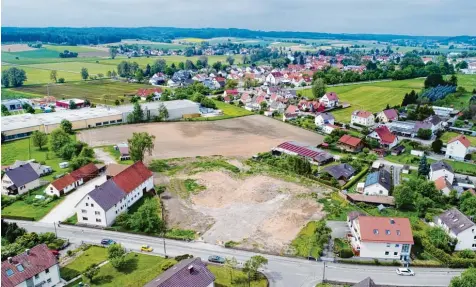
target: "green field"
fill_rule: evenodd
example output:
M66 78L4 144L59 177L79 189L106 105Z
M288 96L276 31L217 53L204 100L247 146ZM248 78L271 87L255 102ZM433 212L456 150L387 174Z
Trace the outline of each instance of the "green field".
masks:
M223 111L224 115L226 115L236 117L244 116L248 115L252 115L254 113L242 108L241 108L235 105L231 105L220 101L214 101L216 105L217 108Z
M187 56L176 55L178 56L166 56L148 57L150 58L144 57L132 57L134 58L116 57L115 59L99 60L99 64L104 64L116 66L121 62L124 61L137 62L141 67L145 67L148 64L152 65L156 61L160 59L165 59L170 66L173 62L177 65L180 62L185 62L186 60L190 60L194 62L194 63L198 60L199 56L185 57ZM229 56L223 55L215 55L211 56L207 56L208 60L208 64L211 65L216 62L221 61L222 63L226 63L226 58ZM242 58L238 55L234 55L236 64Z
M60 84L50 85L49 89L50 95L56 97L57 99L68 98L76 98L87 99L96 104L108 104L113 105L116 99L123 98L124 94L128 94L135 93L140 88L151 88L151 86L147 85L127 83L105 79L103 80L83 81ZM6 90L10 92L18 92L30 94L36 94L39 98L47 95L46 85L30 85ZM124 103L130 103L127 98Z
M445 132L441 137L440 139L444 142L442 143L447 143L450 139L454 138L460 135L460 134L453 132ZM471 142L471 146L476 146L476 137L468 136L465 137Z
M99 73L106 75L107 71L116 70L116 67L112 67L109 65L87 62L66 62L64 63L56 63L38 64L30 65L27 67L38 69L52 70L56 70L60 73L64 71L67 72L77 73L79 74L82 68L87 68L90 75L96 75Z
M258 280L253 280L250 285L248 285L247 274L240 270L233 270L233 284L231 281L231 276L230 271L226 270L223 266L211 265L211 264L207 266L210 271L214 274L216 278L215 282L215 286L230 287L246 287L250 286L257 287L268 287L268 282L265 276L261 275Z
M2 52L1 54L3 63L19 65L25 65L47 63L56 63L75 62L79 61L86 62L94 62L103 58L93 57L67 58L59 58L59 52L51 51L47 51L35 51L13 52Z
M40 84L51 83L50 76L51 70L34 68L29 66L20 66L16 67L25 71L27 76L27 81L24 82L24 85ZM79 72L80 71L74 72L57 71L57 78L64 78L66 82L71 81L77 81L81 80L81 76ZM1 66L2 71L12 67L13 66L3 65ZM50 64L53 65L63 65L63 63L58 63L56 64ZM48 63L44 65L49 65Z
M106 260L107 260L107 249L102 247L94 246L90 246L87 250L77 257L70 263L60 269L60 277L68 281L81 274L92 264L98 264Z
M48 50L54 51L58 53L63 52L66 50L70 51L71 52L81 53L82 52L94 52L99 51L101 50L92 47L84 46L71 46L53 45L44 45L42 46Z
M458 81L458 86L460 86L464 87L467 91L471 92L474 89L476 89L476 75L459 75L461 74L457 75Z

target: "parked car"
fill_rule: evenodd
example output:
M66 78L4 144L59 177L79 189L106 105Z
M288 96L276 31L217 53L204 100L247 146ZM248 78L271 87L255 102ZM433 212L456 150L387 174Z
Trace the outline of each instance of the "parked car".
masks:
M396 272L398 275L407 276L415 276L415 275L414 271L408 268L398 268L397 267Z
M153 250L153 248L148 245L142 245L141 247L141 251L148 252L152 252Z
M117 243L113 240L111 239L102 239L101 242L102 245L107 245L105 246L111 245Z
M208 259L209 262L224 264L225 262L225 258L219 256L213 255L211 256L209 256Z

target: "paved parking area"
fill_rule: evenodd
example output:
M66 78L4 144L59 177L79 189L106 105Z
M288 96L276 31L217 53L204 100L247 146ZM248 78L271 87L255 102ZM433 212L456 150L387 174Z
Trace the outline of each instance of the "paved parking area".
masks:
M346 221L327 221L327 225L330 229L331 227L332 232L331 234L332 238L344 238L350 231L350 229L349 229Z
M67 195L65 199L48 213L47 215L40 220L40 222L48 223L52 223L60 221L64 221L70 217L75 214L75 205L88 193L94 189L96 185L100 185L106 181L106 175L101 175L79 187L74 191Z

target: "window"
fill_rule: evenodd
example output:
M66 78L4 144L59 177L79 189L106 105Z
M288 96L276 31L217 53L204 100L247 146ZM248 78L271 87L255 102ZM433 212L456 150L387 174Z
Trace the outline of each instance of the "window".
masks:
M16 264L16 267L19 272L23 272L24 270L24 268L22 264L18 264L17 266Z
M45 271L46 275L47 274L49 273L49 269L48 267Z
M402 234L400 232L400 230L396 230L396 234L398 235Z
M403 244L402 247L402 251L400 252L404 253L408 253L410 249L410 245L408 244Z
M374 229L373 232L374 234L378 234L378 232L379 234L378 229Z
M100 211L95 211L95 215L100 215Z
M6 272L7 277L9 277L13 275L14 273L12 269L7 269Z
M39 279L39 274L36 274L35 277L35 279Z
M117 122L117 123L121 123L122 121L122 119L118 119Z
M84 205L89 206L89 204L87 203Z
M101 222L101 219L97 218L96 217L96 222Z
M390 247L390 243L388 243L387 242L386 247Z
M102 123L96 123L96 126L102 126Z
M385 231L386 235L390 235L391 234L390 230L387 230Z
M397 256L398 254L398 252L394 252L394 256Z
M386 250L385 255L389 255L389 251L387 251Z
M82 217L82 221L83 220L87 221L89 219L86 217Z
M47 283L51 283L52 282L51 278L48 278L47 281Z
M94 207L94 204L91 204L91 207Z
M476 248L476 244L472 244L473 249L475 246Z
M107 121L102 123L104 124L102 125L106 125L110 123Z
M395 244L395 248L396 246L398 249L399 245L400 244Z
M82 213L87 213L87 211L85 210L81 210Z

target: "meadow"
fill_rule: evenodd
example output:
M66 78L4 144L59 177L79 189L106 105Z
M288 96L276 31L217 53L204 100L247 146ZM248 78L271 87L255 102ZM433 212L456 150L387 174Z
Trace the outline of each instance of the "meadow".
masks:
M441 137L440 139L445 143L446 143L450 140L460 135L461 134L459 134L455 132L445 132ZM476 137L468 136L465 137L471 142L471 146L476 146Z
M140 57L129 58L123 57L116 57L115 59L99 60L98 64L116 65L123 61L137 62L141 67L145 67L148 64L152 65L156 61L160 59L166 59L167 64L171 65L172 63L177 64L181 62L185 62L186 60L190 60L196 62L200 56L195 56L189 57L178 55L174 56L162 56ZM224 55L213 55L211 56L207 56L209 65L211 65L216 62L220 61L225 64L228 56ZM240 55L234 55L235 63L238 63L241 59Z
M83 62L78 61L78 62L53 63L28 65L27 67L35 69L53 70L57 70L59 72L63 71L66 72L78 73L79 74L82 68L87 68L90 75L96 75L100 73L104 75L109 71L116 70L116 67L111 67L111 65L107 65L89 62Z
M33 68L29 66L22 66L18 68L23 69L26 73L27 77L27 81L24 82L24 85L31 85L38 84L51 83L50 76L51 70L45 69ZM66 82L71 81L77 81L81 80L81 76L79 71L75 72L57 71L57 78L64 78ZM2 71L12 67L8 65L2 65L1 69Z

